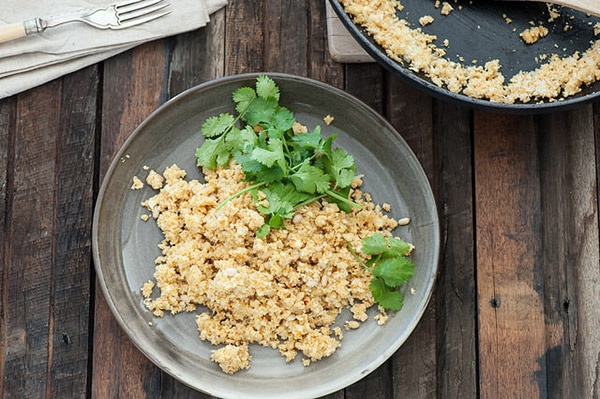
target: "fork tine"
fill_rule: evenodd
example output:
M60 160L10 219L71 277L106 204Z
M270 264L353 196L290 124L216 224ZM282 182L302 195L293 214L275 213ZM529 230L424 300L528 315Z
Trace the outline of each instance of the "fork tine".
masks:
M164 0L137 0L124 4L120 3L115 5L115 6L119 13L125 13L133 11L154 5L163 1Z
M166 15L170 14L171 12L170 10L159 13L155 13L142 17L131 20L131 19L119 24L118 26L111 26L111 29L122 29L132 27L138 25L157 19Z
M135 10L133 11L128 11L124 12L117 10L118 17L120 22L123 22L138 18L147 15L154 13L167 7L169 3L159 4L153 6Z

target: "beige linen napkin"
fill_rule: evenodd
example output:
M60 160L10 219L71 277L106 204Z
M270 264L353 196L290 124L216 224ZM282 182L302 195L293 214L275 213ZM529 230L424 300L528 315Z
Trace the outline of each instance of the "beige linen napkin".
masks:
M169 15L147 23L123 30L100 30L81 23L70 23L46 30L42 35L34 35L0 44L0 98L7 97L103 60L145 42L200 28L209 23L209 15L226 5L226 0L170 0ZM3 0L3 6L0 10L0 24L7 24L37 17L48 17L54 15L64 15L83 10L109 5L115 2L110 0L58 0L51 2L41 2L37 0Z

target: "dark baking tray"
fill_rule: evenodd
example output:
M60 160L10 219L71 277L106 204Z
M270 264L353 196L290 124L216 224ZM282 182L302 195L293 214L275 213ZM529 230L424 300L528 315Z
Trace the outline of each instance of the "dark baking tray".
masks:
M583 52L589 48L591 42L600 38L594 36L593 26L599 19L571 9L556 7L562 16L549 23L550 15L545 3L480 0L449 2L455 9L447 16L442 16L439 9L434 8L435 0L402 0L403 10L396 14L406 20L414 27L419 27L426 33L437 35L438 47L445 37L451 43L447 50L447 58L462 63L466 66L476 59L478 66L497 58L502 66L501 70L507 81L520 70L531 71L540 65L539 56L543 54L555 53L561 56L569 56L578 51ZM355 24L337 0L329 0L336 13L346 27L362 46L377 62L397 76L439 98L471 107L508 112L546 112L568 108L594 100L600 95L600 82L584 87L580 93L560 101L552 101L506 104L477 99L439 87L421 73L415 73L387 56L383 50L362 27ZM531 27L531 23L538 25L542 24L550 30L549 34L533 45L526 45L518 35L525 29ZM431 15L436 21L422 28L417 20L425 15ZM509 25L506 21L506 16L512 20ZM565 30L567 23L570 28Z

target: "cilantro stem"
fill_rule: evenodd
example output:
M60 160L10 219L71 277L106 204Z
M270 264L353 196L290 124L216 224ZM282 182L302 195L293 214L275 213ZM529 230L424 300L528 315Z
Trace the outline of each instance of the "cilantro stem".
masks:
M230 201L240 196L241 195L254 189L265 185L267 184L263 182L261 183L257 183L246 188L241 190L229 197L217 206L216 210L219 210L226 204Z
M366 269L370 271L372 270L360 259L360 258L350 243L351 242L346 241L346 244L349 250L354 257L358 263Z
M325 194L320 194L322 195L315 196L308 199L302 202L301 202L294 207L294 211L295 210L303 206L311 203L325 197L327 195Z
M325 190L325 193L330 196L338 200L356 208L361 211L362 207L362 206L354 202L347 199L342 196L331 190Z

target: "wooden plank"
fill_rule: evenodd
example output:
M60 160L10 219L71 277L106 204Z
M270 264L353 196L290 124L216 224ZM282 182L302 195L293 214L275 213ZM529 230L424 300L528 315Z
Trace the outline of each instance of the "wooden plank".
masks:
M435 395L436 383L436 351L435 293L415 330L403 345L392 358L393 397L429 398ZM388 90L386 101L386 113L388 118L416 155L430 180L433 181L433 136L434 130L433 119L433 98L407 85L394 76L388 75L386 83Z
M165 80L167 63L166 41L161 40L142 45L128 52L104 62L104 78L102 116L102 130L100 154L100 178L103 178L114 156L125 140L146 117L167 99ZM113 317L99 287L97 287L95 298L94 339L94 352L92 380L92 397L99 398L132 397L157 397L160 391L160 372L131 342Z
M267 21L263 21L263 15L265 4L265 0L250 1L236 0L229 0L226 9L226 20L232 22L226 24L225 37L226 41L225 52L225 74L230 75L250 72L265 71L265 62L264 58L265 50L265 39L264 30L267 29Z
M545 331L543 301L540 284L540 244L541 233L539 223L540 205L538 156L533 118L491 114L483 112L474 112L474 135L475 171L477 278L479 322L479 346L480 394L482 398L515 397L546 397L545 383L535 376L543 378L545 373L540 367L539 360L545 351Z
M90 67L63 78L60 121L56 146L57 155L56 166L56 201L54 205L56 221L54 237L54 280L52 296L50 346L49 396L56 398L85 398L87 393L88 369L88 356L91 280L91 238L90 223L93 213L93 204L95 156L96 111L98 83L98 67Z
M307 58L309 37L307 37L307 14L308 6L307 1L297 0L281 0L277 1L266 1L265 16L263 21L265 44L264 50L265 64L265 69L271 71L279 71L299 75L306 76L308 68Z
M210 23L205 27L198 30L176 36L172 40L173 44L169 66L169 91L168 96L171 98L189 88L210 80L224 75L225 29L225 9L222 9L211 15Z
M349 64L345 66L345 85L344 90L353 95L362 101L376 112L382 115L385 115L384 103L386 95L385 88L385 73L383 69L377 65L369 64Z
M547 330L547 349L541 360L547 371L547 389L549 397L597 397L600 393L597 386L598 362L600 351L600 316L597 310L600 305L600 283L598 233L598 210L597 155L594 147L588 144L594 142L593 109L590 105L567 112L546 115L538 119L541 147L540 151L542 200L542 217L544 245L544 300Z
M53 303L52 294L55 282L53 276L53 247L55 191L56 144L58 127L60 80L51 83L19 95L16 107L13 146L8 162L11 168L7 173L13 173L7 199L9 206L7 213L3 250L4 265L3 320L6 337L3 391L5 395L22 398L38 398L46 396L50 387L47 375L51 353L49 346L53 321L51 311Z
M477 305L475 279L475 270L474 211L471 130L471 112L464 108L446 102L434 101L434 143L436 155L434 159L434 191L438 204L442 237L440 266L435 290L436 328L436 362L437 396L445 398L477 398Z
M8 229L9 210L11 209L10 197L7 193L12 192L12 174L8 173L9 168L12 167L14 131L14 127L15 123L14 119L16 103L16 98L0 100L0 396L5 397L4 392L6 350L8 342L7 330L9 289L7 285L8 281L9 263L6 254L9 242L5 233Z

